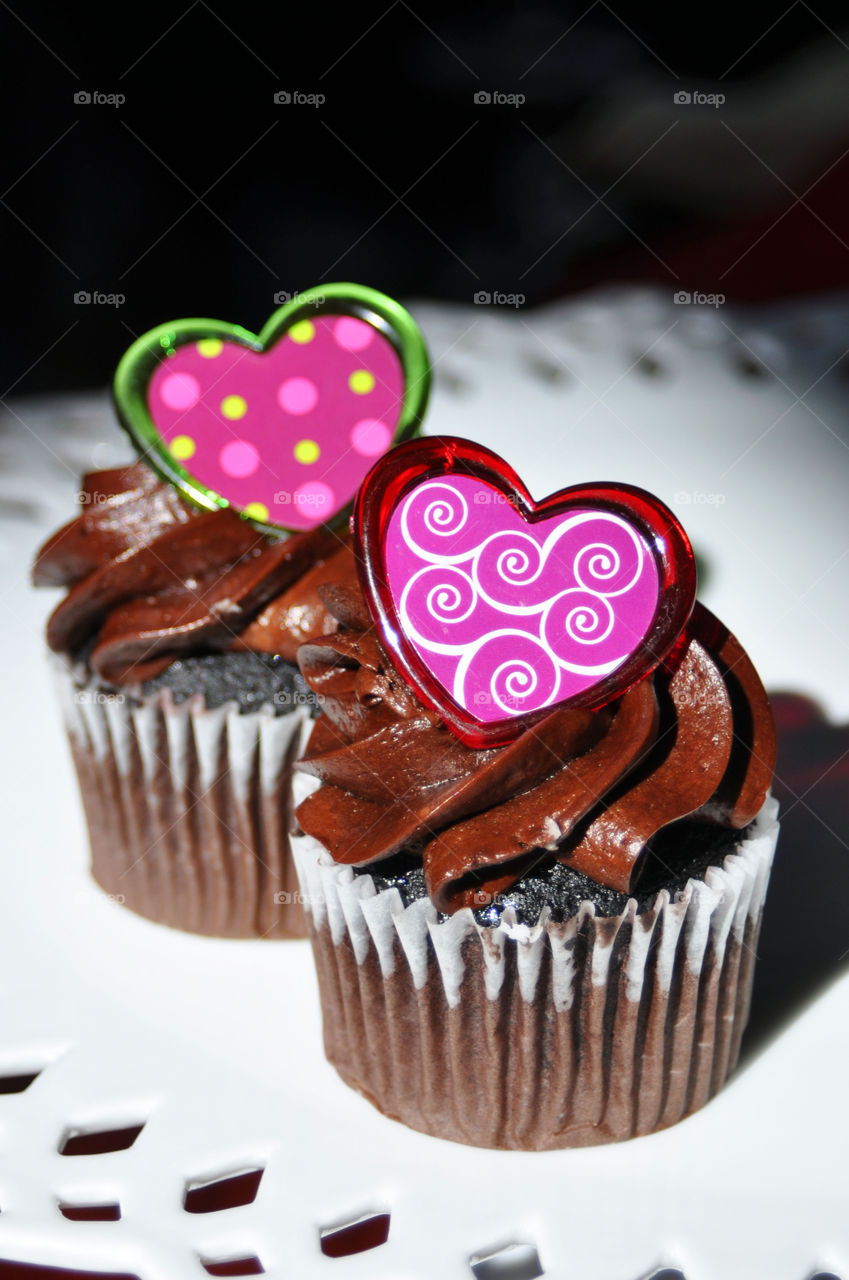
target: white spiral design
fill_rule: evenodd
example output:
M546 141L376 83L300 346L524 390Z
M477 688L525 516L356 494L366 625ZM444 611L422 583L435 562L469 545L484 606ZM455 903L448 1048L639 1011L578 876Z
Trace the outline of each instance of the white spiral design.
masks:
M623 518L607 510L576 510L531 526L503 502L496 504L483 484L470 476L423 483L401 503L387 532L387 562L392 583L403 584L397 605L404 631L454 698L484 720L519 714L553 703L609 674L627 659L647 632L653 618L659 584L658 568L637 531Z
M467 502L461 493L451 484L434 481L412 492L403 504L401 519L401 533L407 546L414 551L427 563L455 563L465 558L464 552L457 555L446 554L440 555L434 548L421 545L431 538L454 538L467 526L469 514Z

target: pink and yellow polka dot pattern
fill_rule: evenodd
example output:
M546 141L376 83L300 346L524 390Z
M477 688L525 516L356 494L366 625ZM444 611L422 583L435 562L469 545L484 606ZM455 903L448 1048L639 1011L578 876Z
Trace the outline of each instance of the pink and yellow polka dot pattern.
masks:
M147 387L147 407L154 426L171 454L200 484L252 518L294 530L308 530L326 521L349 503L376 458L392 446L401 416L404 387L402 364L394 347L379 330L357 317L325 315L297 321L271 349L261 354L234 342L209 337L179 347L157 367Z

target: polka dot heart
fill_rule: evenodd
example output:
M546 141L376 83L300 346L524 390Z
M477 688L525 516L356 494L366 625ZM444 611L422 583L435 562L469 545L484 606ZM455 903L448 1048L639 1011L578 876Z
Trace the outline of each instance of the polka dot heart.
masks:
M116 399L123 421L149 461L193 501L208 507L227 503L250 519L293 531L309 530L346 509L375 459L417 428L427 399L430 371L422 338L411 317L392 299L358 286L329 286L300 296L274 315L258 337L218 321L179 321L146 334L126 353L116 376ZM358 310L366 319L348 313L348 306Z

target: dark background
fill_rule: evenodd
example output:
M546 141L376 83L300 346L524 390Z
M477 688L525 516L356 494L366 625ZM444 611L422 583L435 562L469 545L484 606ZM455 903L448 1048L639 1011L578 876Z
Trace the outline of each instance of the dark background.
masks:
M185 0L169 7L21 4L0 7L4 31L2 220L5 308L0 395L106 383L131 338L155 324L186 315L210 315L258 329L275 306L275 296L333 280L355 279L396 295L472 301L479 289L522 293L528 305L602 282L633 278L750 299L849 284L848 167L840 158L849 141L849 49L844 6L835 2L766 9L729 3L710 6L506 5L413 7L404 0L368 7L268 6ZM674 104L676 91L724 92L722 107ZM279 92L325 95L323 105L274 104ZM79 291L123 296L122 305L74 303ZM80 93L124 94L122 106L74 102ZM525 95L522 105L476 103L481 92Z

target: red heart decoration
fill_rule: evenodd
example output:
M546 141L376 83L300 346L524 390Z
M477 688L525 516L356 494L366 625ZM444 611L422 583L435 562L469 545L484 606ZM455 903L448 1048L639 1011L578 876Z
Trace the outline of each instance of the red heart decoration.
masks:
M476 747L507 743L554 708L566 705L599 707L619 696L667 658L684 630L695 601L695 564L689 540L673 514L653 495L629 486L606 484L569 487L535 503L515 472L498 456L473 442L445 437L409 441L385 456L371 470L358 493L352 522L364 593L383 640L407 680L464 743Z

